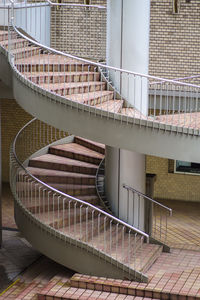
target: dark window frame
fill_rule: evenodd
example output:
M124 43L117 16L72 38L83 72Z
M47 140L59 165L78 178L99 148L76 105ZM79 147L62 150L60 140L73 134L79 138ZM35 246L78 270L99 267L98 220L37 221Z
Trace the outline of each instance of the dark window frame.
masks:
M176 173L180 173L181 175L181 173L194 175L197 174L195 175L200 175L200 163L188 162L181 161L179 160L175 160L174 167L174 172ZM181 163L178 163L179 162Z

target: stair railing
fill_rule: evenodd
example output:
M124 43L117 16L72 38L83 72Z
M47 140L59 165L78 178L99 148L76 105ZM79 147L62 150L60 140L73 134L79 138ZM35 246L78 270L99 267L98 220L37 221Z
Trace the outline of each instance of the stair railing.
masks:
M100 163L96 172L96 175L95 182L97 194L103 207L104 207L106 211L112 214L112 211L110 206L109 203L106 198L105 185L105 158L103 158Z
M11 148L10 159L10 177L11 189L16 203L32 222L34 222L52 234L77 245L77 246L84 247L89 251L98 255L102 254L124 271L126 268L130 274L130 278L138 280L147 281L147 277L138 271L143 259L143 242L149 242L149 235L118 219L106 212L88 203L60 191L37 178L30 173L26 168L28 159L34 155L39 155L38 150L47 151L47 146L59 140L61 143L68 134L53 127L48 125L41 121L33 119L22 128L17 135ZM136 267L135 271L132 266Z
M27 85L38 93L46 94L49 100L53 99L56 103L61 104L66 108L70 107L96 115L120 121L126 124L136 124L160 129L186 133L187 134L199 135L200 89L199 85L189 84L173 80L168 80L117 68L112 67L86 59L77 57L54 49L32 39L17 29L21 23L14 12L14 17L10 19L9 33L10 53L13 58L10 62L16 76ZM22 43L19 51L15 49L15 39L25 39L27 43ZM39 68L45 73L44 79L38 78L35 72ZM75 72L79 72L85 75L79 75L79 85L75 84L74 80ZM63 78L62 82L56 76L56 72L62 72ZM15 13L16 9L21 15L20 8L13 4L11 5ZM38 32L34 21L32 31ZM122 89L118 88L119 78L122 82ZM39 67L34 66L36 57ZM148 115L148 101L150 104L149 117ZM20 7L26 12L25 6ZM66 4L69 10L71 4ZM24 18L28 20L26 13ZM40 13L38 19L42 19ZM115 100L109 103L109 99ZM33 2L37 7L38 3ZM58 9L60 4L56 4ZM69 13L73 15L73 10ZM97 70L102 70L101 74ZM63 83L63 85L58 85L58 83ZM47 1L46 4L50 5ZM91 77L93 82L90 81Z
M145 226L145 232L149 234L154 240L159 241L164 244L167 244L168 224L168 218L172 216L172 209L158 202L142 193L127 185L123 183L123 188L127 190L127 196L125 204L127 208L127 214L125 218L128 222L130 214L130 209L136 212L137 220L133 220L133 223L141 224L138 216L140 216L140 207L143 206L145 215L143 216L145 221L144 228Z
M172 209L167 207L155 200L151 198L131 187L123 183L123 188L127 190L127 197L124 201L124 206L126 206L126 214L123 219L129 224L133 224L137 227L142 223L140 218L143 218L145 221L144 228L144 232L148 234L151 238L164 244L167 244L168 222L168 218L172 216ZM106 198L105 185L105 157L101 162L97 170L96 175L96 188L98 196L101 202L108 211L112 212L108 199ZM143 207L144 214L145 215L141 216L140 207Z

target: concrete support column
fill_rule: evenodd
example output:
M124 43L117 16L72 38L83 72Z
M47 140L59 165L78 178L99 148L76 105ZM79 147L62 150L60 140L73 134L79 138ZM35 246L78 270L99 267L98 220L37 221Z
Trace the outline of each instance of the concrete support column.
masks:
M108 0L107 23L107 64L119 68L143 74L148 74L149 48L150 0ZM145 155L121 149L114 148L106 146L106 188L107 196L113 211L119 218L144 231L145 224L144 223L145 214L144 203L136 199L129 199L129 204L127 198L127 190L123 189L123 184L126 184L145 194L145 181L146 177L145 170ZM143 114L147 116L148 110L148 86L145 77L129 75L125 73L111 71L111 78L117 90L121 93L122 97Z
M136 197L133 200L133 194L129 192L129 198L128 195L127 190L123 188L123 184L126 184L130 186L143 193L145 193L145 184L146 180L145 167L145 155L139 153L128 151L123 149L119 149L107 146L106 149L106 194L108 198L112 208L113 213L124 221L144 231L144 203Z
M107 64L119 68L143 74L148 74L149 56L149 39L150 17L150 0L108 0L107 37ZM124 99L125 99L138 110L146 115L148 111L148 89L147 80L143 77L130 75L130 76L125 73L115 72L111 72L111 78L115 86L120 92Z

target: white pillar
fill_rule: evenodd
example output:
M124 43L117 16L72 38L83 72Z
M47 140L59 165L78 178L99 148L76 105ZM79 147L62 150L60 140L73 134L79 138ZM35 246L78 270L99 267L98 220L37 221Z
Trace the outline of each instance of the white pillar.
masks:
M143 200L138 200L136 196L135 200L134 200L131 193L129 193L129 202L128 204L127 190L123 188L123 184L126 184L143 193L145 193L146 180L145 165L145 155L138 153L126 150L107 146L106 149L106 194L109 201L111 205L112 210L115 215L124 221L144 231L144 205Z
M149 54L149 46L150 0L109 0L108 3L107 40L107 63L108 65L142 74L148 74ZM148 86L145 77L141 78L140 76L128 76L124 74L121 75L117 72L111 72L111 76L115 86L117 87L123 97L127 100L138 110L147 115L148 107Z
M143 74L148 74L149 48L150 0L108 0L107 29L107 64L119 68ZM145 194L145 184L146 180L145 167L145 156L146 155L106 146L106 193L111 205L112 209L116 216L142 230L144 229L144 203L136 200L129 203L129 208L127 205L127 192L123 187L124 183ZM122 75L118 72L111 72L112 80L115 86L120 92L124 99L129 101L137 110L146 115L148 111L148 91L147 80L138 76L130 76ZM138 221L140 215L140 223Z

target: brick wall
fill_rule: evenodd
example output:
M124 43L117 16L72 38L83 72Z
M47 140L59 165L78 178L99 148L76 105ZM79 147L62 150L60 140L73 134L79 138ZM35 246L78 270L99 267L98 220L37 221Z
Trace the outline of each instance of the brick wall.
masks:
M106 9L103 10L95 8L91 8L69 7L71 8L57 6L51 9L51 47L55 48L62 51L78 56L96 59L105 59L106 53ZM106 6L106 0L92 0L90 4L97 5L101 5ZM84 0L68 1L66 0L61 3L77 3L84 4Z
M199 67L198 62L200 58L200 45L199 41L200 29L200 0L193 0L189 3L184 0L178 0L180 8L178 14L174 14L172 7L173 0L151 0L151 14L150 37L150 65L149 72L151 75L160 76L166 78L173 78L182 77L199 74Z
M1 120L2 142L2 180L5 182L9 181L9 156L10 146L14 138L18 132L32 117L28 114L17 104L15 100L1 99L0 102L1 116Z
M164 158L160 158L153 156L146 156L146 172L156 174L156 181L154 187L154 198L159 199L181 200L190 201L200 201L200 175L188 175L177 173L169 173L169 167L171 167L169 164L169 160Z
M179 78L199 74L199 69L198 62L200 58L200 45L199 41L200 29L200 0L193 0L189 3L186 3L186 0L178 0L179 4L179 10L178 14L173 14L173 0L151 0L151 12L150 35L150 59L149 74L166 78ZM196 175L188 175L173 173L168 173L168 159L160 158L152 156L147 156L146 161L146 169L147 173L153 173L157 175L157 179L155 185L154 197L158 199L168 199L194 201L200 201L200 176Z

